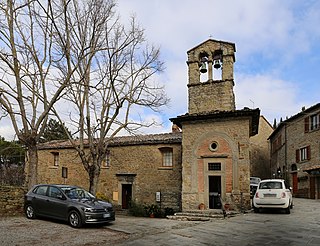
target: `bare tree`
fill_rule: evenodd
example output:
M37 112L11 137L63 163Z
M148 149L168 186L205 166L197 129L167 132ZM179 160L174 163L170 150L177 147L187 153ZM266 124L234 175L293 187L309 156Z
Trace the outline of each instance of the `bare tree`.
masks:
M27 181L29 187L37 182L37 167L38 163L37 144L46 124L49 112L62 95L67 86L70 84L70 79L78 64L72 62L70 48L70 28L67 21L68 5L66 0L53 1L21 0L1 0L0 5L0 103L1 107L8 115L11 120L12 125L19 140L27 147L28 153L28 161L29 167ZM64 74L60 73L63 68Z
M159 48L148 45L144 35L144 31L136 22L136 18L132 17L129 21L128 28L120 22L120 18L116 14L114 1L98 0L90 0L85 2L73 1L73 10L67 18L68 26L72 26L70 40L72 44L71 53L74 64L80 64L72 77L73 82L67 94L68 98L75 106L77 114L70 113L71 120L78 130L79 140L70 139L78 153L89 176L90 184L89 190L95 194L98 184L101 165L105 161L108 150L108 143L123 130L133 133L142 127L150 126L155 122L146 122L137 115L132 115L132 111L138 107L145 107L156 111L162 106L167 104L168 100L164 92L164 88L153 81L153 75L163 70L163 64L159 58Z

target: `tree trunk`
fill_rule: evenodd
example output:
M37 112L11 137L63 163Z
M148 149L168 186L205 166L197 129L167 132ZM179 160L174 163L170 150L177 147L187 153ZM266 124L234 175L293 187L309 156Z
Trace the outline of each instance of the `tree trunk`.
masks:
M91 167L90 165L89 178L90 184L89 191L91 194L95 195L97 191L99 179L100 173L100 168L94 165L92 165Z
M27 154L28 158L27 159L28 165L26 165L28 168L26 178L26 185L28 188L29 189L34 185L38 183L38 158L37 147L35 146L28 146Z

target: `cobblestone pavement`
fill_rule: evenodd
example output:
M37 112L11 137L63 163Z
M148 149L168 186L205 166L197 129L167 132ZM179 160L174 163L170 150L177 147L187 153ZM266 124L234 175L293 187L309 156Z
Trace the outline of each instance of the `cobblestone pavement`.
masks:
M16 217L0 218L0 246L15 245L84 245L88 246L99 245L192 245L213 245L222 246L226 245L230 246L235 245L240 246L245 245L249 246L258 245L278 245L295 246L306 245L313 246L320 245L320 200L298 199L294 199L295 205L290 214L286 214L278 211L266 211L257 214L253 213L247 213L225 219L205 222L177 221L162 219L140 218L125 216L117 216L116 221L104 227L88 227L80 229L74 229L64 223L54 221L40 220L29 220L23 217Z

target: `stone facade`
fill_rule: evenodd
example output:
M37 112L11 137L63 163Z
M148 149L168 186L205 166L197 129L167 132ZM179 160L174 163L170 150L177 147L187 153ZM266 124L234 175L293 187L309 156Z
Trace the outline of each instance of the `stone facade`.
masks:
M250 155L251 165L250 170L251 176L258 177L262 179L266 179L271 178L270 165L270 151L268 138L273 133L273 128L267 120L262 116L260 116L258 134L250 138Z
M140 204L153 204L158 203L159 206L172 208L176 210L180 210L181 198L181 133L174 133L116 138L109 146L109 166L102 166L98 188L98 192L104 195L117 206L127 208L130 199ZM40 183L60 183L77 185L89 189L89 178L75 150L71 149L68 142L63 142L55 141L39 146L39 156L38 175ZM161 149L168 149L172 151L172 167L163 166ZM159 202L156 202L156 192L160 192L161 198ZM64 168L67 168L67 176L65 179L62 174ZM59 158L58 163L53 160L58 153ZM131 194L123 194L128 191Z
M270 137L271 151L271 169L273 177L279 177L284 178L293 189L294 196L299 197L313 198L320 199L320 113L320 104L315 105L302 111L288 119L280 123L279 125Z

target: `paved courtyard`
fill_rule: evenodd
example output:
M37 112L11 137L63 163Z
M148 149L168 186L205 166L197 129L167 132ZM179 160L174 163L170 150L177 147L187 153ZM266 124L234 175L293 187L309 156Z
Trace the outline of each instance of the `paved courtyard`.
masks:
M291 214L286 214L281 211L266 211L257 214L253 213L248 213L224 220L197 223L193 224L193 222L179 225L179 224L172 226L171 231L157 227L154 232L143 229L143 225L136 221L132 227L132 235L129 240L123 243L123 245L152 245L232 245L236 245L240 246L245 245L291 245L306 245L313 246L320 245L320 200L298 199L294 199L295 208L291 210ZM115 224L111 228L119 227Z
M295 206L290 215L277 211L267 211L258 214L252 213L246 213L230 218L204 222L178 221L163 219L139 218L127 216L118 216L115 222L107 226L101 227L90 227L79 229L74 229L64 223L39 219L35 220L28 220L23 217L16 217L0 218L0 245L84 245L88 246L99 245L218 245L238 246L247 245L283 245L288 246L299 245L306 245L313 246L320 245L320 200L298 199L294 199Z

